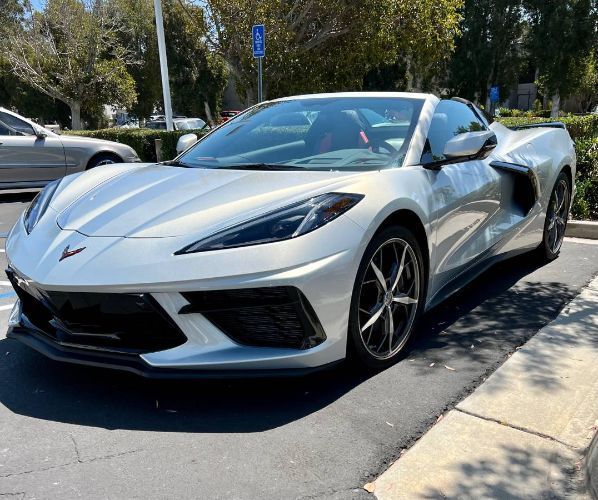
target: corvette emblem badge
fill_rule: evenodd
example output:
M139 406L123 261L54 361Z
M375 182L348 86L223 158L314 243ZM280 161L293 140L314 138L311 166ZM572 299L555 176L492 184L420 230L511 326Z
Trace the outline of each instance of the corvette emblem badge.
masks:
M87 247L76 248L78 249L70 250L70 245L67 245L63 251L59 261L60 262L65 259L72 256L77 254L83 251Z

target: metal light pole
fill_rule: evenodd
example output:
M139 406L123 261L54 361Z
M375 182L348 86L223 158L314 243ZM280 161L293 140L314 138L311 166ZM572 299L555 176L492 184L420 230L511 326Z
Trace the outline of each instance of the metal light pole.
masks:
M163 23L161 0L154 0L154 4L157 34L159 54L163 95L167 131L173 131L173 125L171 99L168 74L168 70Z

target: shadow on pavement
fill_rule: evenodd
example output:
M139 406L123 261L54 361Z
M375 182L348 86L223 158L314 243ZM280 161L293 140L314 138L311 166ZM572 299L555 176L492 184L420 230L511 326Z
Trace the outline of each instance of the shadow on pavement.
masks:
M35 191L26 191L12 192L4 193L0 192L0 204L9 203L14 203L19 202L28 203L35 197L39 190Z
M522 446L502 445L500 448L484 457L476 457L474 462L464 461L456 463L449 468L457 469L459 478L465 478L441 491L432 487L421 495L422 499L473 498L513 499L519 498L531 497L537 494L536 498L561 498L571 495L575 492L576 468L570 454L558 448L548 450L527 449ZM546 480L547 475L551 480Z
M0 340L0 402L15 413L40 419L113 429L132 429L177 432L257 432L278 427L301 418L329 405L369 378L355 373L353 367L342 365L334 370L303 378L229 381L153 381L118 372L60 364L49 360L13 340ZM532 257L523 256L500 264L484 274L440 306L426 314L406 355L413 359L438 351L456 350L462 356L484 356L468 347L481 340L506 350L523 343L547 322L556 316L564 304L575 295L575 291L559 283L516 283L539 267ZM511 342L510 347L503 347L506 338Z

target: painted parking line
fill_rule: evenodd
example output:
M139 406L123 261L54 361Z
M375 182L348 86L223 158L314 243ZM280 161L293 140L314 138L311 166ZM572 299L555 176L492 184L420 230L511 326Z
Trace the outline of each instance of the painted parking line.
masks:
M0 306L0 311L11 310L13 308L14 304L15 303L13 303L9 304Z
M11 282L9 281L1 281L0 279L0 286L12 286Z
M10 298L12 298L16 296L16 294L14 291L10 291L12 292L0 293L0 300Z

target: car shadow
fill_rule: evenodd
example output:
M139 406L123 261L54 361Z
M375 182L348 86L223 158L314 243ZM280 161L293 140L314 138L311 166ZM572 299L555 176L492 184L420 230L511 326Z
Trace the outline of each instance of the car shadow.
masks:
M4 339L0 341L0 402L15 413L39 419L112 429L218 433L227 432L257 432L278 427L306 416L329 405L372 376L358 373L349 365L343 364L332 370L301 378L212 381L164 381L148 380L124 373L57 363L45 358L14 340ZM473 357L478 355L475 349L470 351L468 347L483 339L502 347L506 339L514 346L523 343L557 314L577 292L559 283L540 283L538 278L524 278L541 266L533 256L524 256L500 263L424 316L406 354L411 359L426 356L436 351L459 350Z
M35 197L39 190L35 190L31 191L20 191L0 193L0 204L11 203L28 203Z

